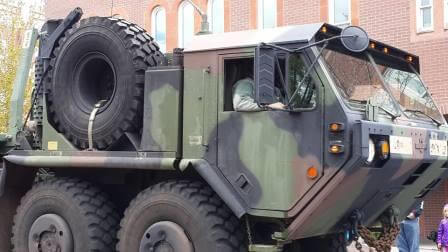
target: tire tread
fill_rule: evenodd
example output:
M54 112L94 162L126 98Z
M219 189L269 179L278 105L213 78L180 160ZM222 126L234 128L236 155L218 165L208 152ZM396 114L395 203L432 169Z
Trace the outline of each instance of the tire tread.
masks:
M54 124L57 130L79 148L86 148L87 144L87 136L80 138L70 133L70 125L66 125L60 117L64 116L58 110L59 105L54 103L54 95L51 91L52 81L56 60L60 54L61 50L68 38L80 28L85 26L98 25L108 27L118 34L132 58L136 81L133 92L135 93L132 103L137 103L138 110L131 109L126 113L131 119L132 124L124 121L126 120L117 120L117 127L122 132L139 130L142 124L143 96L142 88L145 80L144 73L147 68L159 65L166 64L166 59L160 51L156 41L143 29L137 25L119 18L97 17L90 17L81 21L65 32L58 42L58 46L54 49L50 63L49 78L46 79L46 89L49 91L47 96L50 121ZM101 138L112 138L112 141L102 141L94 136L94 147L101 149L106 149L118 140L122 135L118 136L112 133L117 131L112 129L110 134ZM139 77L142 73L144 77Z
M25 204L36 192L43 190L56 190L63 193L74 200L73 202L88 222L88 231L90 252L109 251L113 251L114 247L116 243L116 239L114 235L118 229L119 217L112 202L108 200L107 195L96 187L89 183L76 178L52 178L35 184L22 198L16 214L13 220L13 224L11 242L13 252L18 252L13 244L21 242L16 235L20 227L17 225L22 217L22 213L26 211Z
M154 185L139 193L131 202L125 212L124 217L121 221L120 225L121 229L118 233L117 251L122 252L126 252L120 249L120 240L122 240L124 235L124 228L127 226L133 210L136 206L148 199L153 195L159 193L173 193L177 195L181 195L186 200L200 212L204 219L210 226L210 230L216 242L217 246L223 245L231 248L231 251L247 251L247 247L245 241L245 237L240 222L227 206L209 186L199 181L179 180L168 180Z

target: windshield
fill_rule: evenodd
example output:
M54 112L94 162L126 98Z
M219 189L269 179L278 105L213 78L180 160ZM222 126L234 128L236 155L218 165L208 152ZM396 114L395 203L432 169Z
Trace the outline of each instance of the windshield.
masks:
M417 74L411 72L411 68L407 71L395 69L381 65L378 65L379 69L383 76L385 81L391 87L392 94L402 107L404 112L411 117L421 117L423 113L431 117L440 122L443 122L443 118L430 95L424 86L421 80ZM416 111L422 112L417 114Z
M323 55L327 67L339 92L344 99L348 106L354 109L364 110L367 103L383 108L379 111L392 115L399 115L402 109L407 117L429 120L444 121L430 95L427 91L418 75L414 73L411 69L402 70L383 65L377 65L378 69L382 76L378 74L373 63L368 58L365 54L357 55L357 57L352 56L336 51L324 48ZM391 96L382 83L382 77L391 92ZM400 108L396 107L392 98L399 104Z
M395 106L392 99L388 93L383 87L381 79L375 71L373 64L363 55L358 58L354 57L335 51L328 49L324 49L323 54L328 69L340 93L349 106L354 109L364 110L365 106L368 102L375 106L379 106L394 114L398 114L399 112Z

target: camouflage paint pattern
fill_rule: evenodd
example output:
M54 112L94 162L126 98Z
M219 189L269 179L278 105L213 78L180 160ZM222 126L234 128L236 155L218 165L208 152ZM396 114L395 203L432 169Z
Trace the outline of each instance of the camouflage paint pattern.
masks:
M293 220L284 233L287 239L295 239L340 231L341 225L353 210L360 209L364 212L364 224L371 224L388 207L393 205L401 209L401 219L421 195L433 189L439 184L438 179L446 178L448 169L442 168L448 157L429 156L429 139L448 140L448 130L446 126L437 127L425 121L410 120L404 117L399 118L392 122L387 116L379 115L378 122L366 121L364 112L351 111L342 101L321 59L313 75L317 88L317 105L313 110L298 112L268 111L250 112L224 111L224 61L228 59L254 57L255 46L228 48L205 51L185 51L183 82L177 83L167 81L145 90L145 117L153 119L144 124L142 135L147 143L142 150L135 152L115 152L111 151L91 152L72 150L68 147L62 147L56 151L14 151L6 158L9 162L32 167L44 166L57 167L65 163L72 167L91 167L93 163L107 167L117 159L130 158L130 169L174 169L177 159L188 160L179 167L182 171L197 160L207 164L207 168L224 177L231 185L235 198L242 199L247 207L246 211L251 215L276 218L287 218ZM371 135L412 137L414 155L391 154L390 158L380 169L365 165L368 154L368 142ZM47 123L44 127L44 144L53 141L64 142ZM342 154L332 154L328 152L329 143L337 140L345 146ZM327 126L334 121L345 125L344 132L330 133ZM318 177L314 179L307 178L306 170L311 167L318 168ZM311 60L316 56L316 47L305 51ZM90 155L91 161L81 160ZM291 47L300 46L291 42Z

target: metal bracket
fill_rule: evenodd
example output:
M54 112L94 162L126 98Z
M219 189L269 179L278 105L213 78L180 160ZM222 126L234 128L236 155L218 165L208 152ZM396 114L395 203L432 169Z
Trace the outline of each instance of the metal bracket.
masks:
M400 213L400 211L397 207L393 206L391 206L381 215L380 220L381 221L383 225L386 225L393 226L394 224L398 224L398 217Z
M378 121L378 107L373 105L369 103L366 106L366 116L368 121Z
M95 104L94 108L91 113L89 118L88 129L88 142L89 146L88 151L92 151L94 150L93 145L93 124L96 117L96 115L98 111L103 105L108 100L100 100L99 102Z
M248 252L280 252L284 249L277 247L279 246L273 245L269 245L251 244L253 245L249 245L249 247Z

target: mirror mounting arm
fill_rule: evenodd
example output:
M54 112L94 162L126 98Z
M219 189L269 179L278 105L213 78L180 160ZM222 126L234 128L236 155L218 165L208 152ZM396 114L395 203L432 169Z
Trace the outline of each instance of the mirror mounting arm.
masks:
M289 107L292 102L298 93L301 87L310 73L311 73L311 70L315 68L314 67L318 61L318 60L322 54L324 49L328 46L328 41L325 41L324 45L321 49L316 57L310 66L307 70L307 71L297 87L295 91L291 96L291 97L288 102L287 106Z

